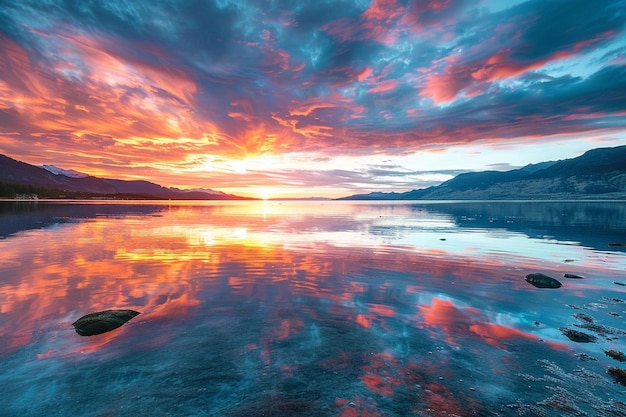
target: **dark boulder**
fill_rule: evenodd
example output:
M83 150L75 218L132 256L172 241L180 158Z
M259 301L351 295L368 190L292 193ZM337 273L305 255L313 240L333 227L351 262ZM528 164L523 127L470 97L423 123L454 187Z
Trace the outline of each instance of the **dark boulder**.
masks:
M139 314L139 312L132 310L107 310L88 314L80 318L72 324L78 334L82 336L89 336L101 334L115 329L121 326L125 323Z
M626 385L626 370L623 369L618 367L610 367L607 371L608 374L614 378L616 382L622 385Z
M596 336L583 332L567 328L560 328L559 330L567 337L571 340L575 342L582 343L587 343L596 342L597 338Z
M565 273L564 276L565 278L574 279L583 279L583 277L578 275L569 273Z
M621 362L625 362L626 360L626 356L623 352L614 350L606 350L608 351L604 351L604 353L612 358Z
M536 287L541 288L559 288L563 285L559 281L553 278L548 276L541 273L533 273L526 275L525 280Z

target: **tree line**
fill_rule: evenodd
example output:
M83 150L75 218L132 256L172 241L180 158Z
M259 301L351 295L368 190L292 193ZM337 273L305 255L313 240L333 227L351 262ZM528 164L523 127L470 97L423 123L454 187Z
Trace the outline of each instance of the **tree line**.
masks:
M44 187L27 184L13 183L10 182L0 181L0 197L5 198L14 198L18 195L36 195L40 198L61 198L65 197L67 193L63 191L55 189L51 189Z
M127 199L155 199L155 197L138 194L102 194L76 191L74 192L56 189L33 185L8 182L4 181L0 181L0 198L8 198L13 199L19 196L26 196L35 195L39 198L48 199L89 199L104 198Z

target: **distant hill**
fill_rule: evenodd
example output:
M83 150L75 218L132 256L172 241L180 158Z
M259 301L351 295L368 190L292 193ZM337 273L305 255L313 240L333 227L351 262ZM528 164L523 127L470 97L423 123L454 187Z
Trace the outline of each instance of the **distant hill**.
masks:
M617 147L593 149L576 158L532 164L519 169L507 171L488 171L463 173L439 185L402 193L386 193L376 192L368 194L359 194L341 198L347 200L446 200L457 199L461 200L504 199L574 199L587 198L610 199L626 199L626 145Z
M94 177L71 170L65 170L52 165L47 165L39 167L22 162L0 154L0 197L7 197L12 198L19 194L35 194L40 197L57 198L126 198L149 199L202 200L237 200L246 198L213 190L182 190L175 188L167 188L148 181L127 181Z

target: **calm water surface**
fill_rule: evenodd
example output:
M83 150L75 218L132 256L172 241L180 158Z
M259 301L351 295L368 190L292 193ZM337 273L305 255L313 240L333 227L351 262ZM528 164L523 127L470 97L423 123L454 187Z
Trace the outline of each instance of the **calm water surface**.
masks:
M626 202L579 203L516 202L480 203L432 203L270 202L168 203L0 203L0 416L626 416L626 386L618 384L606 370L626 365L604 354L608 350L626 351L626 281L626 247L608 245L612 242L626 242ZM70 324L86 313L108 309L133 309L142 313L115 331L92 337L79 336ZM541 272L561 280L561 289L538 289L524 281L526 273ZM563 329L574 329L598 337L595 343L578 343L564 336ZM563 278L564 273L579 274L583 279Z

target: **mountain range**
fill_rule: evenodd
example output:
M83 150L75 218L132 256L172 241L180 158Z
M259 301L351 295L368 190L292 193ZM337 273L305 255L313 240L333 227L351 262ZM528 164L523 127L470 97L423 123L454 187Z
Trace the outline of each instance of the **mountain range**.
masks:
M21 194L31 195L35 194L39 197L52 198L122 198L145 199L206 200L237 200L246 198L209 189L182 190L177 188L169 188L144 180L127 181L123 180L101 178L87 175L73 170L66 170L52 165L36 166L25 163L0 154L0 197L14 197Z
M404 192L377 192L366 194L358 194L340 198L342 200L454 200L513 199L626 199L626 145L610 148L599 148L588 151L575 158L528 165L522 168L506 171L487 171L462 173L451 179L436 186Z
M593 149L575 158L528 165L522 168L506 171L488 171L463 173L436 186L404 192L375 192L367 194L355 194L338 200L465 200L512 199L626 199L626 145L617 147ZM246 198L209 189L182 190L177 188L169 188L144 180L128 181L95 177L72 170L66 170L52 165L34 166L0 154L0 197L14 197L18 195L35 195L48 198L113 198L199 200L240 200Z

